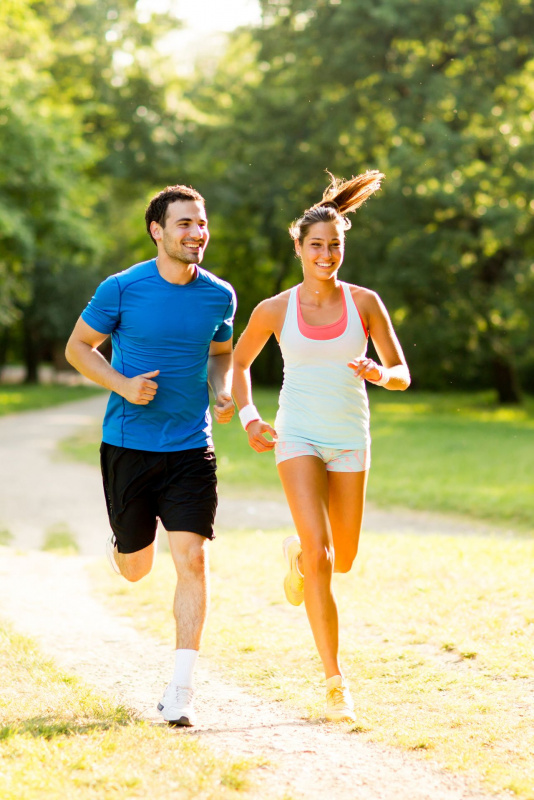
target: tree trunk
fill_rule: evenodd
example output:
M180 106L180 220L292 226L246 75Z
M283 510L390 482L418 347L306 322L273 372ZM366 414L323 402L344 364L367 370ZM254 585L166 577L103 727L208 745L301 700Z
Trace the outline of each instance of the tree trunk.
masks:
M503 356L499 355L495 355L492 360L493 378L494 386L498 393L498 399L500 404L517 404L521 403L521 396L515 371L510 361Z
M6 362L9 343L9 329L5 328L0 334L0 374Z
M23 349L26 372L24 380L24 384L37 384L39 381L38 373L39 359L39 348L31 323L27 320L23 320Z

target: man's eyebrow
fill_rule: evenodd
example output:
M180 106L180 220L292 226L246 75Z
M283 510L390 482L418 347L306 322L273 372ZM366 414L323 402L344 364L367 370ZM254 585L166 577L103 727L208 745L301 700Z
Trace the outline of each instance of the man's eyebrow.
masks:
M176 220L174 221L177 223L188 222L188 223L193 221L193 218L184 217ZM207 224L207 218L201 218L197 221L202 222Z

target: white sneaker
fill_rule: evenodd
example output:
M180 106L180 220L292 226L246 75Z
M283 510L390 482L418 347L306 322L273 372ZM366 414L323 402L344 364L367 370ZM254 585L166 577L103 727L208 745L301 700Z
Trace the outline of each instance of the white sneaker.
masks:
M110 564L114 572L118 574L122 574L121 573L115 558L115 554L116 538L114 533L112 532L106 541L106 554L108 558Z
M193 688L183 687L177 686L170 683L167 687L161 700L157 707L163 718L167 722L172 725L190 727L196 725L196 715L193 706L193 700L194 692Z
M336 675L326 680L326 719L330 721L341 722L356 722L353 703L348 686L341 675Z
M298 606L304 601L304 579L298 568L298 559L302 551L299 537L295 534L286 538L283 543L283 552L288 566L288 570L284 580L284 589L287 600L293 605Z

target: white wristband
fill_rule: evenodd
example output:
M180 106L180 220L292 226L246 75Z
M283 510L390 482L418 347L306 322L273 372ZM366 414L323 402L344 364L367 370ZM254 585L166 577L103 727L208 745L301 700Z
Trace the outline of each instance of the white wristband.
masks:
M373 381L374 385L383 387L389 382L390 378L390 371L382 365L377 365L380 373L380 377L378 381Z
M242 408L239 412L239 417L242 425L245 431L250 423L261 418L259 413L256 408L254 404L248 404Z

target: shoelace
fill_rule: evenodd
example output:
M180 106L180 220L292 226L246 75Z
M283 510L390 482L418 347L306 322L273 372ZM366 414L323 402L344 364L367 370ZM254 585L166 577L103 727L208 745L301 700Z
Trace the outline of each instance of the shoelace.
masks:
M192 688L176 686L174 688L175 692L174 694L174 698L178 707L185 707L191 704L194 692Z
M327 700L330 705L336 706L340 705L344 707L350 707L350 705L345 697L343 687L334 687L329 690Z

